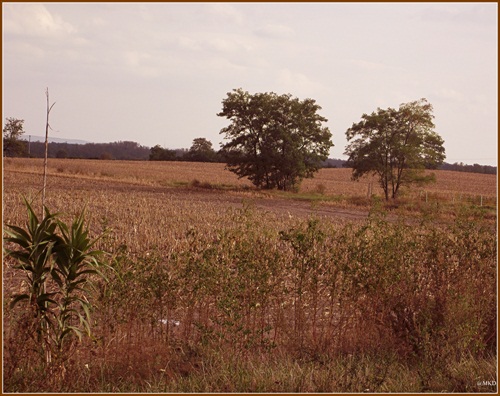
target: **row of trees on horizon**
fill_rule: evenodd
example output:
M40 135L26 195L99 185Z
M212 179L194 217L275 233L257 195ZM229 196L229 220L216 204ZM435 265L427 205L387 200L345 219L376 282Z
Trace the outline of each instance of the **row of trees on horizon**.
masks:
M84 144L60 142L49 142L48 154L49 158L95 159L106 160L128 160L143 161L147 160L164 161L220 162L225 163L224 159L220 156L218 151L214 151L215 156L211 155L208 159L201 156L188 156L189 150L185 148L175 149L162 148L159 144L152 148L147 147L131 141L119 141L108 143L88 143ZM461 162L449 163L444 162L438 169L443 170L488 174L497 174L497 166L483 165L475 163L472 165ZM20 151L12 152L6 152L5 147L5 137L4 140L4 156L9 157L20 157L43 158L45 150L43 142L31 142L29 152L28 150L28 141L21 140L22 147ZM345 160L328 158L324 163L322 167L333 168L342 168L346 164Z
M402 185L432 183L436 176L423 173L424 169L446 169L496 174L496 167L445 163L444 139L435 131L433 107L425 98L402 104L397 108L378 109L370 114L364 113L359 121L346 131L347 144L344 154L348 156L347 161L329 159L328 154L333 144L331 131L323 124L329 120L318 113L322 108L311 97L301 100L289 94L279 95L273 92L251 94L240 87L228 93L222 104L222 111L216 115L225 118L231 123L220 131L225 141L220 150L216 151L210 141L202 137L194 139L190 148L174 150L155 145L151 149L130 141L100 144L92 143L85 144L49 143L47 154L45 143L22 140L24 119L7 118L3 131L3 156L35 157L80 158L130 160L212 162L225 163L227 169L241 177L246 177L258 188L296 191L304 178L311 178L322 167L343 167L352 168L352 179L356 180L366 174L376 174L384 191L386 200L395 199Z

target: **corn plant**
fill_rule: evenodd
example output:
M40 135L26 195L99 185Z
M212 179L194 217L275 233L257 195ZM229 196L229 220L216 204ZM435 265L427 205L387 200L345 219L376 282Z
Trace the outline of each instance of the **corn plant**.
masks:
M28 280L28 291L14 295L10 305L11 308L22 302L26 302L28 310L32 311L35 322L34 338L45 358L45 364L52 363L53 353L60 359L65 352L69 352L71 343L66 349L64 343L74 333L80 340L83 332L90 334L90 304L86 298L84 286L89 280L89 275L98 274L97 268L100 263L96 260L103 252L90 250L96 241L89 238L88 231L84 229L84 213L75 219L70 228L58 218L58 214L53 214L44 206L45 214L41 222L26 199L25 202L28 212L27 229L9 224L4 241L14 245L17 249L6 249L7 255L15 259L18 263L14 268L25 272Z
M18 250L6 249L6 253L19 262L14 268L26 272L29 288L25 293L14 295L10 306L13 307L18 303L25 300L28 304L28 309L33 311L33 315L37 323L37 340L45 356L46 362L50 362L50 351L47 347L47 343L50 319L48 315L49 305L56 302L52 299L55 293L48 293L46 289L47 281L53 269L52 255L54 246L57 242L56 230L57 226L56 214L51 214L45 207L45 216L40 222L29 203L25 200L28 211L27 230L9 224L10 230L4 230L10 237L4 238L6 242L19 246Z
M57 304L58 311L57 316L57 325L55 342L58 352L62 352L64 342L72 332L80 339L84 331L90 337L90 304L85 297L85 285L89 280L90 275L98 274L102 276L98 270L99 264L98 257L104 253L98 250L91 250L98 239L90 240L89 231L84 228L84 211L75 219L70 228L62 221L57 221L61 235L54 249L56 265L51 273L53 279L57 285L60 298Z

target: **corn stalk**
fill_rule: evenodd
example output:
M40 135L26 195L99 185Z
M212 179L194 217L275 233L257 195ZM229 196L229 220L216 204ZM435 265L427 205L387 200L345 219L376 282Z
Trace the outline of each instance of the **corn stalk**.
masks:
M29 286L27 292L14 295L11 304L11 308L24 301L28 303L28 309L34 312L36 334L33 334L43 354L46 366L52 363L54 353L57 361L62 363L64 355L71 351L73 343L67 341L75 334L80 341L84 332L90 336L90 304L87 299L85 286L90 280L90 275L101 275L98 269L101 263L96 259L104 252L91 249L98 239L91 240L88 235L89 231L84 228L84 213L75 219L70 227L58 219L58 214L51 214L45 206L45 216L40 222L30 204L25 200L28 211L27 229L12 225L8 225L5 231L8 237L4 238L5 242L18 246L16 250L6 249L7 255L15 259L18 263L14 268L24 271L27 276Z
M46 91L47 103L46 119L45 138L45 146L44 167L43 178L42 201L42 213L45 206L46 181L47 177L47 171L48 151L48 134L49 128L51 129L49 122L49 114L51 110L55 104L55 101L49 108L49 92L47 87Z

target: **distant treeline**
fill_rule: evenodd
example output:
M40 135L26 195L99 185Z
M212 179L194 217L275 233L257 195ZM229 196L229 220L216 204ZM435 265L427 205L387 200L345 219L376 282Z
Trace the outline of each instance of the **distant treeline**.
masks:
M455 163L453 164L445 163L438 168L441 170L449 170L454 171L467 172L487 174L497 174L497 166L481 165L477 164L469 165L461 163Z
M73 158L88 159L143 160L186 161L196 161L207 162L207 159L200 156L195 156L187 149L163 149L158 146L150 148L131 141L120 141L111 143L92 143L82 144L50 142L48 146L48 154L49 158ZM469 165L461 163L455 163L453 164L445 163L438 168L441 170L447 170L487 174L497 174L497 166L481 165L477 164ZM25 153L25 157L29 156L35 158L43 158L45 151L45 144L42 142L31 142L28 146L28 142L21 141L26 144ZM347 161L338 159L327 159L323 165L328 168L342 168ZM212 162L224 162L223 158L215 151L216 155L209 160Z
M105 159L128 160L146 160L149 158L150 148L142 146L135 142L127 141L121 141L110 143L92 143L82 144L68 143L50 142L48 145L48 158L69 158L92 159ZM30 157L39 158L43 158L45 154L45 143L41 142L31 142L28 149Z

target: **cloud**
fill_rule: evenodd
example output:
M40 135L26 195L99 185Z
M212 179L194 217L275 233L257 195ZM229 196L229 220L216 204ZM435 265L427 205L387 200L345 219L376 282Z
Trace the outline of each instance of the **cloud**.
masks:
M347 63L351 68L353 67L358 70L372 72L387 72L393 74L394 76L403 73L406 77L408 70L402 67L395 66L384 63L362 59L350 58L352 59L347 59Z
M369 71L379 71L386 70L387 66L381 63L377 62L368 61L360 59L349 59L348 62L353 66L359 69Z
M292 38L295 33L293 29L287 26L278 24L268 24L255 30L255 33L259 36L270 38L275 38L279 39Z
M207 4L208 8L208 13L212 15L218 19L225 21L229 21L236 24L242 24L244 20L243 16L235 7L230 4L224 3L211 3Z
M453 89L446 88L442 88L438 90L437 90L432 93L432 95L438 99L449 101L460 102L464 101L465 97L464 94Z
M486 4L433 4L421 12L420 17L423 20L440 23L445 22L449 22L463 24L492 25L496 24L497 22L498 5L496 3Z
M240 47L239 46L234 40L226 38L220 37L215 37L207 40L207 44L209 48L217 51L226 52L232 52L238 49Z
M64 35L72 34L76 33L76 28L63 20L60 16L51 14L43 4L24 4L20 3L16 4L4 4L3 29L6 34L41 37L54 37Z
M205 44L208 49L222 52L231 53L238 53L236 54L246 53L253 50L254 46L252 42L244 37L240 37L234 34L231 38L227 37L218 35L213 37L205 39Z
M317 93L324 90L323 85L312 80L304 74L299 72L295 72L287 68L279 70L277 77L277 81L281 88L290 93L294 96L299 96L313 97Z
M202 47L199 41L190 37L185 36L181 36L177 38L177 43L180 48L189 50L194 51L200 50Z

